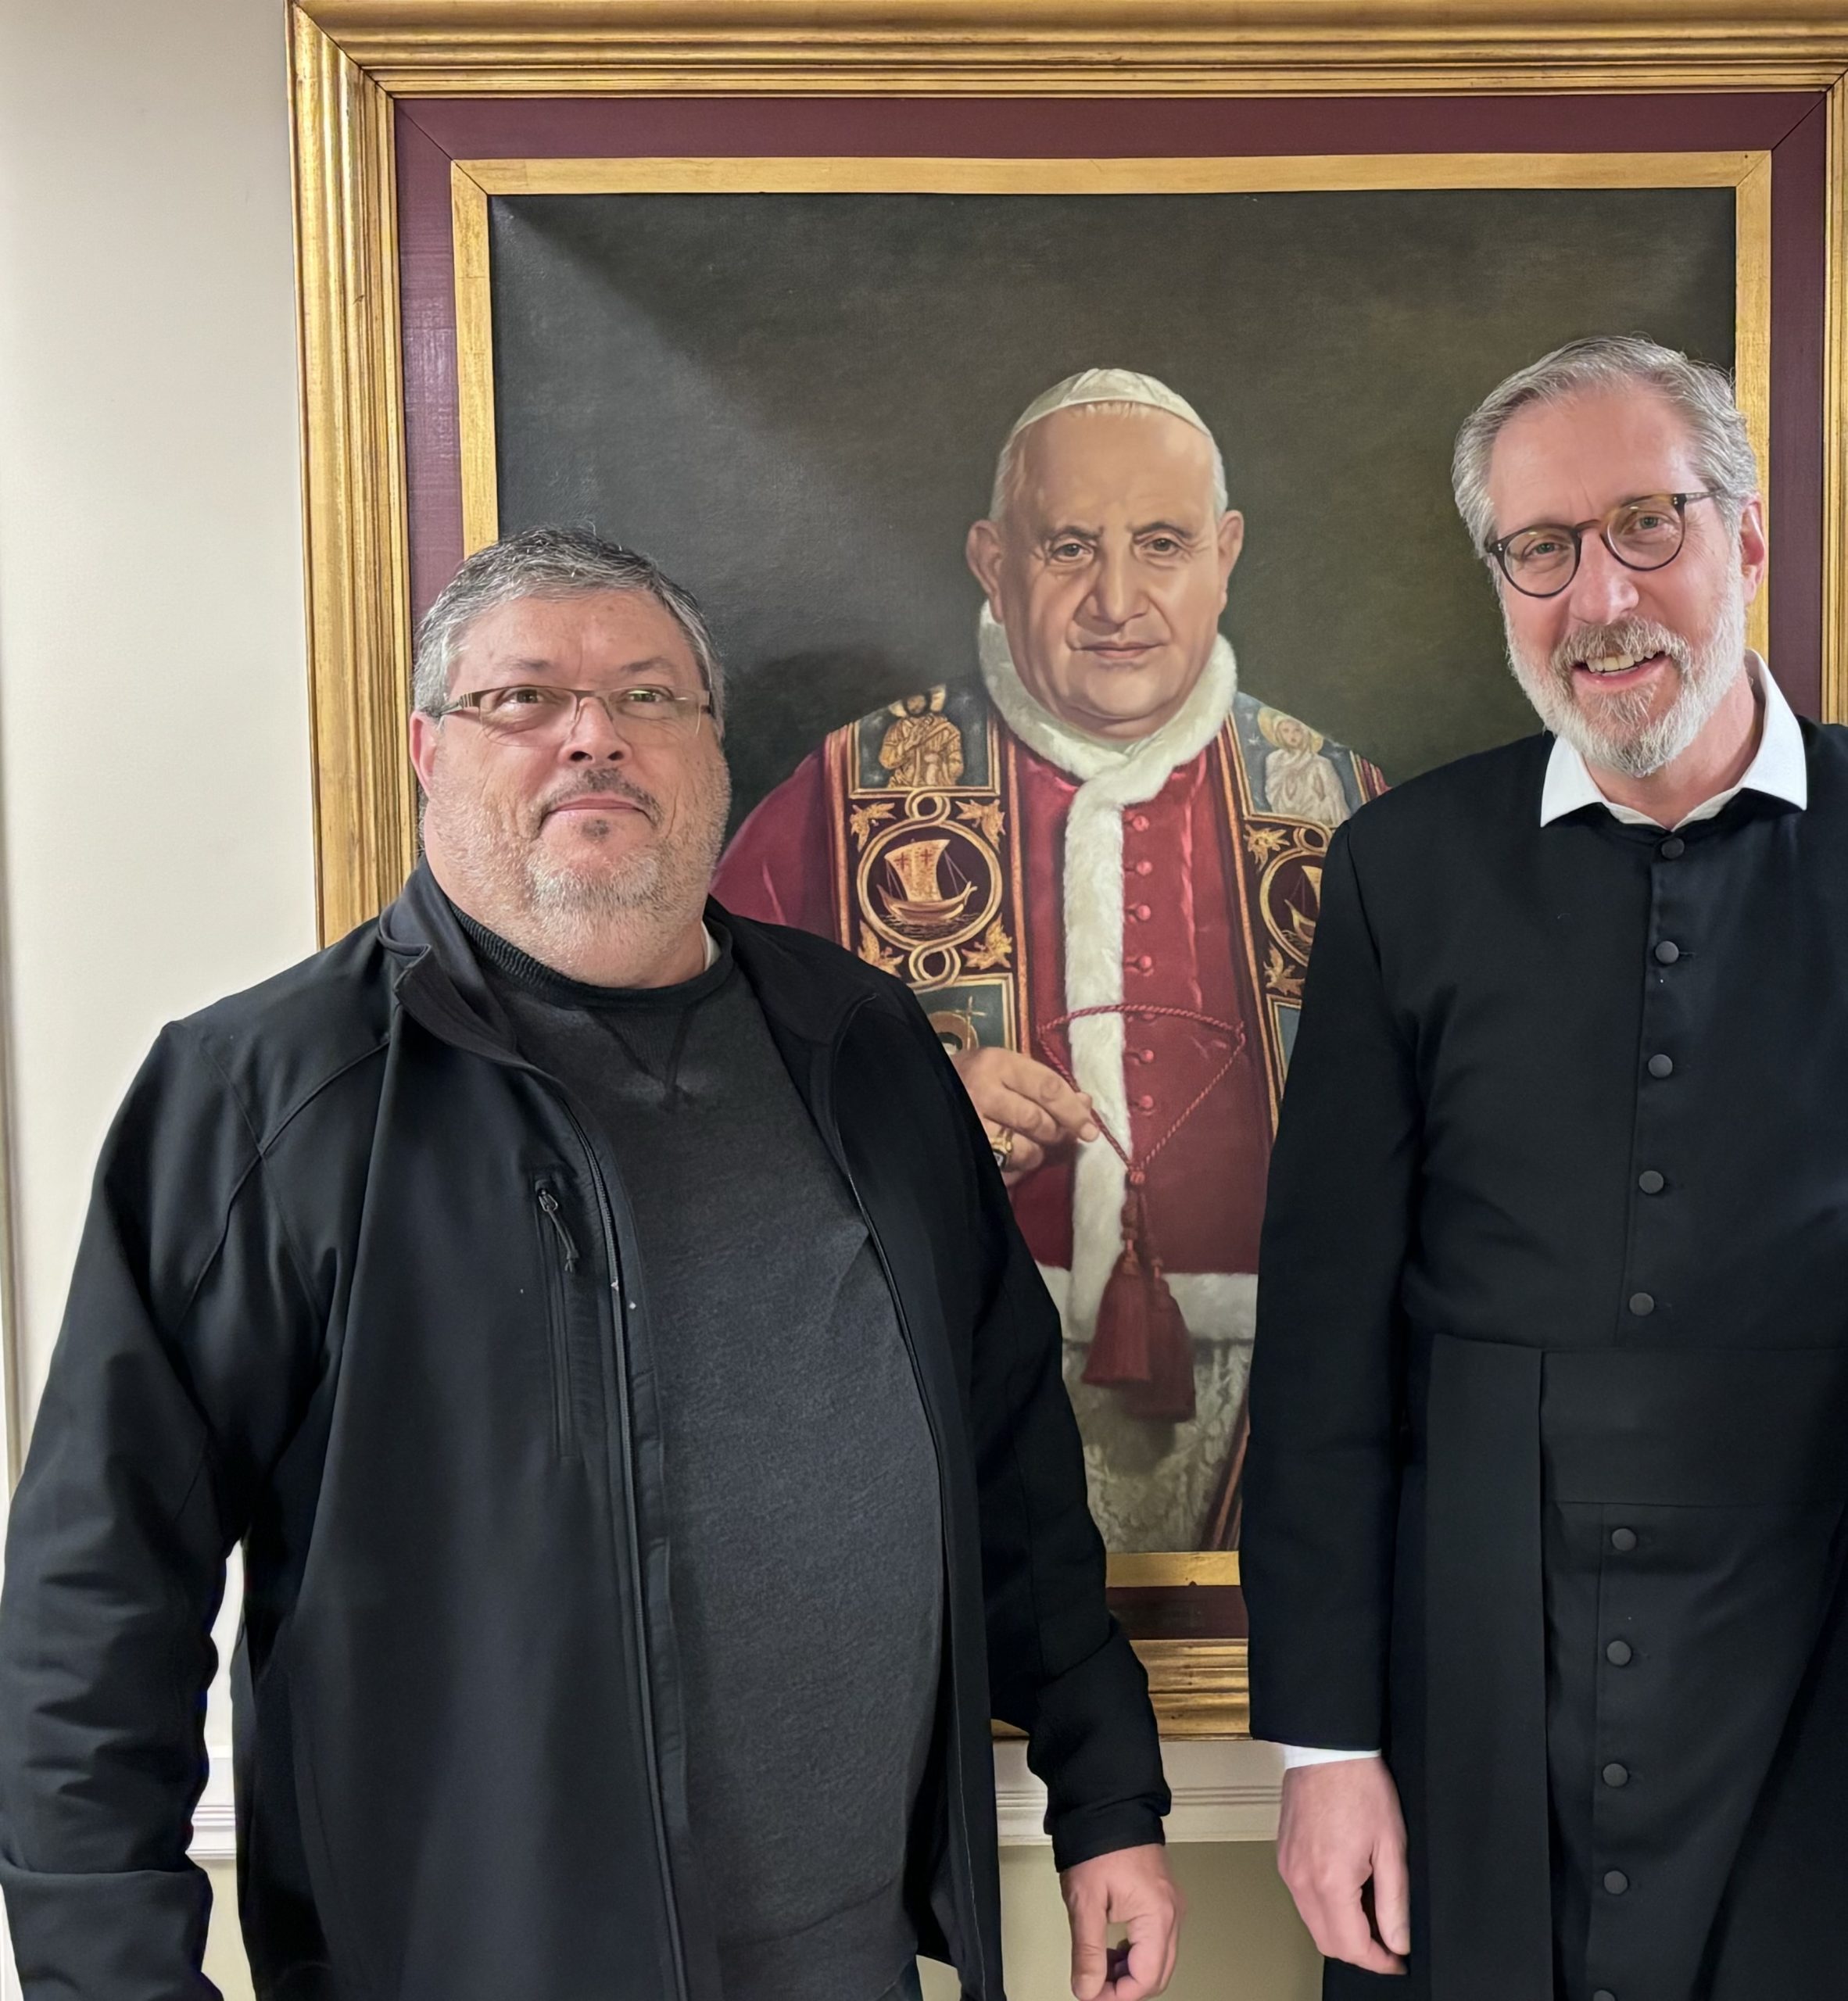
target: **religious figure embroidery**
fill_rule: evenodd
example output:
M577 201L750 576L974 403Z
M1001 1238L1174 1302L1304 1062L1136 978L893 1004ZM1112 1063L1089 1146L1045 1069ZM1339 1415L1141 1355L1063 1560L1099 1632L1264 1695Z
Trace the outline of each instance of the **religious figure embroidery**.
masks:
M1349 805L1339 776L1331 761L1323 754L1324 739L1321 734L1291 715L1267 707L1260 711L1258 727L1266 739L1275 746L1266 756L1264 769L1267 807L1270 813L1310 821L1332 829L1349 817Z
M953 720L943 713L946 690L940 685L925 694L915 694L890 705L890 711L897 719L886 732L877 754L879 764L889 775L892 787L905 789L939 789L954 786L964 772L965 754L962 733Z

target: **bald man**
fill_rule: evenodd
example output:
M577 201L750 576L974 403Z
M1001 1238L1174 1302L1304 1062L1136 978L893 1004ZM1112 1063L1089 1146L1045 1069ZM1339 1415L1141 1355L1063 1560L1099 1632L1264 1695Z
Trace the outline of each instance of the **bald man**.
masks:
M829 936L910 983L947 1043L1011 1187L1017 1217L1063 1315L1066 1376L1084 1437L1092 1510L1116 1552L1232 1548L1265 1176L1330 832L1383 782L1363 760L1240 689L1233 651L1217 628L1245 535L1211 432L1186 400L1149 376L1108 368L1073 375L1028 406L1002 446L989 515L969 531L966 557L982 591L976 680L911 696L835 732L740 828L714 885L728 907ZM1291 746L1289 783L1273 785L1282 746Z

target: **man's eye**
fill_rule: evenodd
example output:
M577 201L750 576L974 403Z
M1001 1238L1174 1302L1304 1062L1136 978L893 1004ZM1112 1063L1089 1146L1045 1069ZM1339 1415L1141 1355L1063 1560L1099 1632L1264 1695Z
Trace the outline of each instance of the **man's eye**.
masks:
M1159 556L1164 556L1182 552L1183 545L1175 538L1167 535L1158 535L1149 539L1144 546L1148 551Z
M1081 560L1088 553L1087 546L1076 540L1067 540L1053 545L1050 553L1055 560L1069 561Z
M669 704L675 700L672 692L664 689L645 685L632 687L622 692L622 705L640 709Z
M498 691L494 706L503 707L548 705L553 697L553 690L535 685L516 685Z

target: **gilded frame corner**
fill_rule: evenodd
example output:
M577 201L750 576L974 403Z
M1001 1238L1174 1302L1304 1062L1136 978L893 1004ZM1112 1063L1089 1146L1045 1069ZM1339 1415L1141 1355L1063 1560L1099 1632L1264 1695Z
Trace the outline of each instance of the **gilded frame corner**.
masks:
M1815 91L1826 96L1828 170L1824 230L1822 704L1825 717L1848 721L1848 0L291 0L288 25L299 295L307 626L319 926L330 940L372 915L396 891L414 854L414 804L403 755L412 645L393 132L396 101L407 97L1259 97ZM1176 1640L1140 1645L1165 1733L1178 1737L1242 1735L1248 1718L1242 1641ZM1742 392L1762 446L1769 377L1769 177L1744 156L1724 170L1740 203L1739 355ZM485 276L487 174L458 170L457 268L464 283ZM1155 1559L1181 1570L1144 1577L1134 1558L1112 1560L1117 1584L1235 1582L1237 1557ZM462 395L491 395L483 287L477 285L474 320L457 320ZM492 467L475 465L464 496L469 546L492 530Z

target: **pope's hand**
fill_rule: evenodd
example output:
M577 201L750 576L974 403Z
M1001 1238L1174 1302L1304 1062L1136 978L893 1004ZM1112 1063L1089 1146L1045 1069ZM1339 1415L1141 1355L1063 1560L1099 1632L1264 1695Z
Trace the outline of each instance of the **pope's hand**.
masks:
M1163 1992L1173 1974L1183 1906L1180 1895L1169 1874L1163 1846L1150 1843L1106 1853L1065 1870L1060 1879L1073 1936L1072 1992L1076 2001L1144 2001ZM1125 1944L1114 1949L1107 1945L1108 1927L1113 1923L1125 1928Z
M1089 1096L1076 1090L1052 1068L1018 1052L1002 1047L980 1047L957 1054L953 1059L964 1086L995 1144L1007 1151L1003 1177L1011 1183L1040 1165L1050 1148L1068 1141L1091 1141L1099 1136Z
M1396 1790L1383 1759L1369 1758L1302 1766L1285 1772L1283 1784L1278 1840L1278 1869L1317 1948L1323 1955L1383 1975L1402 1973L1409 1942L1406 1837Z

